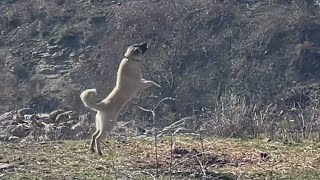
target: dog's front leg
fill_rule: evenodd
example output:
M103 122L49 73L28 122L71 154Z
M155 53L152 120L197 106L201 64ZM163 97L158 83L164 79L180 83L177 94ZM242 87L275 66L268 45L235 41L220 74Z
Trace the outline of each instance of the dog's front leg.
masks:
M162 87L158 84L152 81L147 80L143 79L141 80L142 84L141 87L142 85L141 90L142 90L146 89L150 87L155 86L159 88L160 88Z

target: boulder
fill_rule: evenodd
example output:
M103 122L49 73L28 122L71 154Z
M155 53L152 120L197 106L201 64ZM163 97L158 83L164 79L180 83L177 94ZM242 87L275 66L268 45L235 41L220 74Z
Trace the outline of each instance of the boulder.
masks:
M49 112L48 118L54 120L55 120L58 115L64 112L66 112L62 109L58 109L56 110L55 110L50 113Z
M27 126L26 128L26 126L22 124L17 124L19 125L10 125L8 129L9 129L9 133L13 136L16 136L22 138L28 135L29 134L29 130Z
M22 138L15 136L11 136L8 138L8 142L17 143L21 142Z
M74 134L74 138L77 139L83 139L87 137L88 137L88 133L89 127L88 127L81 123L79 123L75 124L75 125L71 127L72 132L73 131L72 133Z
M38 113L32 109L28 108L21 108L23 109L19 109L17 112L18 116L20 117L24 117L24 115L30 115Z
M44 135L39 136L39 138L41 137L45 137L41 140L55 140L57 136L56 132L55 128L56 129L54 124L47 124L43 123L44 125L44 129L43 127L44 133Z
M59 126L59 128L58 126L56 130L57 138L60 139L72 139L73 135L71 128L66 126Z
M6 113L0 115L0 123L3 121L11 119L13 119L13 113L11 110L10 112L6 112Z
M60 122L66 122L70 120L70 117L73 113L73 111L67 111L65 112L60 114L56 116L55 122L57 123Z
M4 142L8 141L9 134L7 132L1 131L0 134L0 142Z
M6 170L15 169L17 166L14 164L1 164L0 162L0 172Z
M5 127L9 127L8 126L13 124L15 122L11 119L12 120L8 119L6 120L4 120L0 121L0 125Z

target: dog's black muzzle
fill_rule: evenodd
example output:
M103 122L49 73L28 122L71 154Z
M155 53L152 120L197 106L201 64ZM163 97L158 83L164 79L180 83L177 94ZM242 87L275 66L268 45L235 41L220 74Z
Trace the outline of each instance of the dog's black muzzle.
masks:
M148 47L147 48L147 43L145 42L142 43L137 45L141 51L142 54L144 54Z

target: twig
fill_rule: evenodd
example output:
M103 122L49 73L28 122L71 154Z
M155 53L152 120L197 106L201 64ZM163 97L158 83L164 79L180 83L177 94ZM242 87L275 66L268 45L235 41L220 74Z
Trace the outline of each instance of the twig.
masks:
M200 128L199 132L199 136L201 145L202 153L201 151L202 156L201 157L201 162L198 160L200 164L202 171L203 175L206 176L206 168L204 167L202 163L204 162L204 157L205 159L204 154L205 154L204 151L204 145L202 135L202 131Z
M273 158L273 160L270 173L270 179L273 180L273 175L275 163L275 158Z
M115 163L115 160L114 160L116 156L113 154L115 154L113 148L107 145L105 145L107 144L103 142L101 143L111 151L112 161L112 169L114 173L115 179L116 180L118 179L118 176Z
M169 179L171 180L172 178L172 168L173 154L173 134L171 131L170 136L170 157L169 172Z
M202 161L201 163L202 159L200 162L199 158L196 157L197 161L198 160L202 173L205 178L206 174L206 170L205 165L204 167ZM203 158L203 157L202 156L202 158Z
M152 179L155 180L156 180L156 177L150 173L146 171L137 171L139 172L134 172L133 171L132 176L134 175L141 174L151 176Z
M115 165L114 155L112 158L112 168L114 172L115 179L117 180L118 178L117 171ZM113 156L113 153L112 154Z
M112 150L112 147L111 147L107 145L103 142L101 142L102 144L110 150Z
M160 104L166 100L175 100L175 99L170 97L166 97L162 99L161 99L153 109L151 110L140 107L137 107L140 109L146 112L151 112L153 117L153 127L155 131L154 134L154 144L155 152L156 168L156 175L157 179L159 176L158 161L158 157L157 140L157 135L156 120L156 116L155 112L157 108L158 108Z

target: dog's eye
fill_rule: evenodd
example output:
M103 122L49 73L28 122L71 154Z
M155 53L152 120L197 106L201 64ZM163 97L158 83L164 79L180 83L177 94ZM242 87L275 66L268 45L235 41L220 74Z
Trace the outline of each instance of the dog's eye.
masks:
M134 53L140 53L140 50L137 48L135 48L134 51Z

